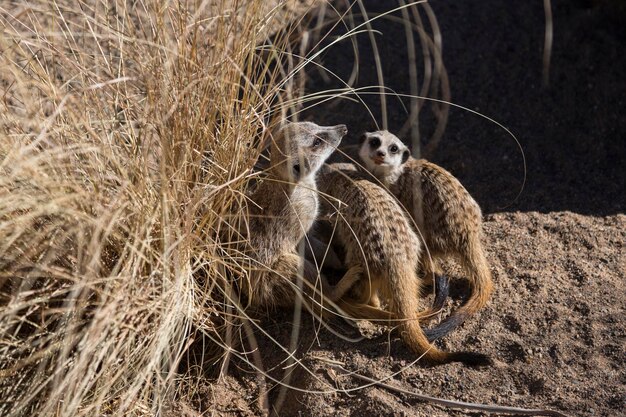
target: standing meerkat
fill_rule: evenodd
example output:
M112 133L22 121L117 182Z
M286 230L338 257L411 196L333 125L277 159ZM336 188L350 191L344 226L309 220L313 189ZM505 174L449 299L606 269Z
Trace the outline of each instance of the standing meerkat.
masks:
M317 217L319 208L315 177L322 164L335 149L347 132L346 125L326 127L307 122L285 124L272 139L270 150L270 166L267 170L267 175L257 186L250 196L247 225L240 232L242 238L236 244L253 264L247 281L240 285L242 292L247 296L249 305L272 307L285 307L292 306L296 297L297 277L304 275L310 282L318 277L316 268L303 259L298 252L297 247ZM322 277L324 295L333 300L337 299L351 286L351 274L343 281L344 287L339 286L336 293L329 289Z
M387 191L370 181L360 173L346 168L344 163L324 167L320 173L318 184L319 191L330 196L322 199L322 214L336 219L336 236L345 250L345 263L347 268L362 268L363 276L354 287L357 304L351 304L347 298L338 303L345 311L353 313L356 308L356 316L361 315L360 306L378 306L378 293L388 301L390 310L394 317L400 321L401 336L414 352L423 356L426 361L435 364L457 361L472 365L482 365L490 362L484 354L469 352L447 352L439 350L429 342L420 325L420 320L431 312L418 312L421 281L417 275L421 246L420 240L412 228L406 212Z
M441 274L437 260L449 256L457 257L467 274L471 287L471 294L464 304L438 326L427 333L431 340L444 336L457 327L486 304L492 292L493 287L491 273L480 241L482 220L480 207L458 180L450 173L437 165L424 160L412 158L408 149L396 136L386 131L366 133L361 139L359 155L365 166L398 200L410 214L423 237L427 248L422 257L423 269L428 273Z

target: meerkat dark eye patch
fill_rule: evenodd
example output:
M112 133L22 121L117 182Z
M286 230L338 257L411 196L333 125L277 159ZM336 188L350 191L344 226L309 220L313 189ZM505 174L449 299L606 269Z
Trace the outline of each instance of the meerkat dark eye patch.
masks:
M380 139L376 137L375 137L371 139L369 143L372 148L375 149L379 147L381 143Z
M397 153L399 149L397 145L392 145L389 147L389 151L392 153Z
M328 143L329 141L329 134L324 132L323 132L316 134L312 144L311 146L312 148L316 148L323 144L324 143Z
M404 151L402 157L402 163L405 163L408 159L410 155L410 153L408 149Z
M299 163L293 164L292 173L295 180L300 180L311 172L311 164L308 158L299 158Z

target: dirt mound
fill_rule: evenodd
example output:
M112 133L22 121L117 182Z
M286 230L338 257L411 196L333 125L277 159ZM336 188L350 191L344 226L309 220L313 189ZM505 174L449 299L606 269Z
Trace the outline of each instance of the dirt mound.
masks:
M532 408L548 407L574 415L613 415L624 407L626 383L623 367L626 336L626 318L624 312L623 282L625 270L626 215L618 215L598 218L566 212L547 214L532 212L488 215L485 222L485 239L497 289L488 307L439 344L449 350L467 349L489 353L496 363L492 368L472 369L459 364L431 367L420 364L396 334L385 331L357 343L340 340L327 331L315 328L311 320L302 322L299 356L311 372L295 367L290 383L311 393L291 391L280 415L389 415L434 416L464 415L459 412L428 405L403 394L376 387L345 393L316 394L317 391L352 390L365 383L332 368L338 362L346 369L377 379L390 378L387 383L410 391L457 400ZM279 342L288 344L292 321L291 312L281 312L263 324ZM284 354L278 354L272 342L260 337L264 362L273 377L282 379ZM252 405L256 395L252 370L242 369L236 372L238 378L248 382L241 394ZM460 280L453 280L453 301L457 304L466 292ZM227 414L246 415L250 408L221 408ZM336 323L344 332L358 337L358 332Z

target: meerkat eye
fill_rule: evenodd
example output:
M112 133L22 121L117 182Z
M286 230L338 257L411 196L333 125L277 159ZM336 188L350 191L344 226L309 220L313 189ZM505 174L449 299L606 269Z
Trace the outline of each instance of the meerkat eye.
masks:
M375 137L376 138L372 138L369 143L372 148L376 148L380 146L381 142L379 138Z
M318 147L324 142L328 143L329 139L329 135L326 133L319 133L315 135L315 139L312 145L313 148L317 148Z
M390 152L393 153L397 153L399 149L397 145L393 145L389 147Z

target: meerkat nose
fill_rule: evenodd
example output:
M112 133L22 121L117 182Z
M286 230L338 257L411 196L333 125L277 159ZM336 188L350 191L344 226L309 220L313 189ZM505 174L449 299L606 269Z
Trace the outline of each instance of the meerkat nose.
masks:
M344 136L347 134L348 130L346 125L344 124L339 125L335 126L335 129L339 131L342 136Z
M382 157L386 156L386 153L384 151L380 151L380 149L377 153L377 156Z

